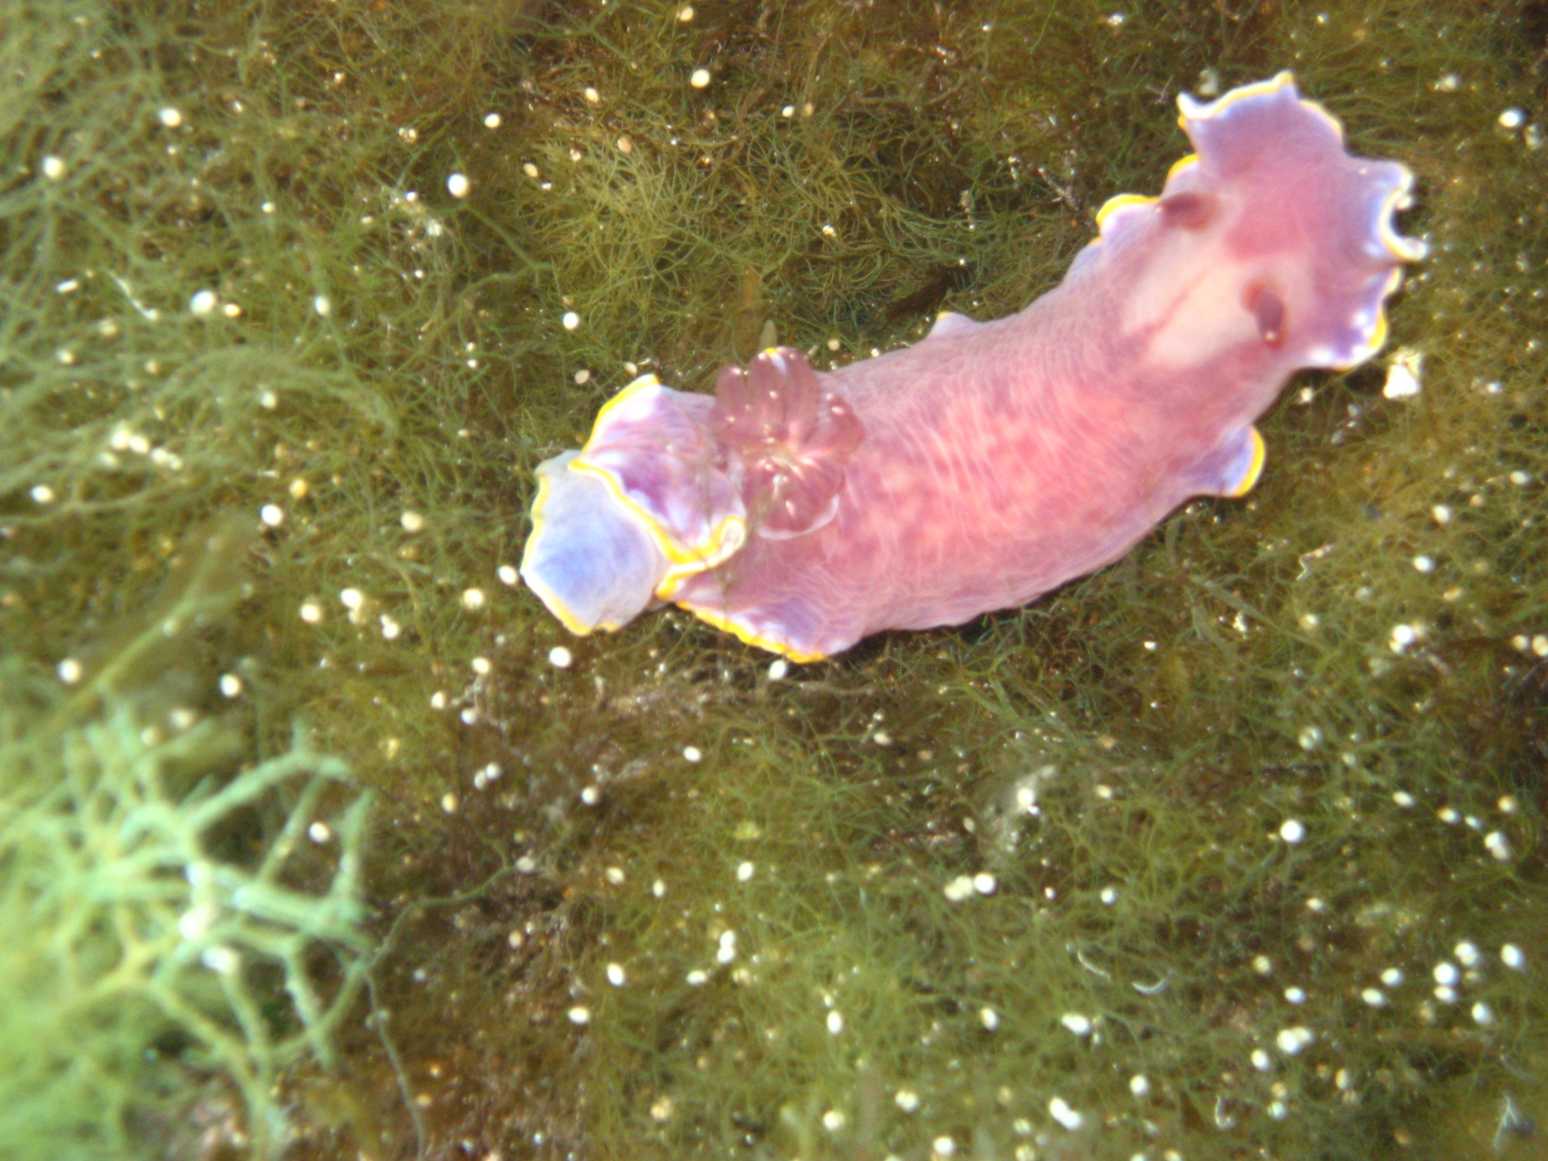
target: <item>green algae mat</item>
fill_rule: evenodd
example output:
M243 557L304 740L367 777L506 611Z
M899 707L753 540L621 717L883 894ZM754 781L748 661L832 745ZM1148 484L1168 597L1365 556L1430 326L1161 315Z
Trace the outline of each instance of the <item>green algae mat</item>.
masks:
M935 1159L1541 1157L1548 1129L1547 625L1544 112L1548 23L1536 4L991 3L96 2L0 2L0 745L0 1155L17 1158ZM1400 227L1430 247L1390 303L1386 349L1354 371L1301 373L1262 423L1269 463L1247 499L1194 501L1116 564L1032 604L949 629L877 635L832 661L796 666L668 609L615 632L572 638L517 579L539 462L583 441L598 407L637 375L708 391L719 368L780 342L826 369L917 341L943 309L985 320L1014 312L1058 282L1114 193L1152 193L1183 150L1176 95L1211 96L1284 70L1343 123L1353 153L1402 162L1417 179Z

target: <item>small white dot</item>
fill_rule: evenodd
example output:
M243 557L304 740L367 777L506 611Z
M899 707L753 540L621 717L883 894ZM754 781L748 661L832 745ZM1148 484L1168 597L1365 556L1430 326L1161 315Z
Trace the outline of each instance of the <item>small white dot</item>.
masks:
M1292 1004L1297 1005L1303 1004L1307 997L1306 991L1298 986L1289 986L1284 991L1284 996L1287 1001Z
M45 177L51 180L60 180L66 172L66 164L59 156L49 155L43 158L41 163L42 171Z
M1078 1037L1084 1038L1089 1035L1092 1029L1092 1021L1082 1013L1070 1012L1061 1016L1060 1023L1069 1031Z
M53 503L56 497L53 489L48 484L37 484L31 488L29 494L34 503L41 505L45 505Z
M1384 969L1380 976L1382 983L1389 987L1396 987L1402 984L1405 978L1405 974L1400 968L1394 967L1389 967Z
M325 821L318 820L310 824L308 828L308 836L314 843L323 844L329 841L333 835L331 829Z
M454 792L447 792L441 797L440 804L443 812L447 814L452 814L457 811L459 804L459 798Z
M331 315L332 309L331 299L326 295L319 294L314 297L313 302L313 308L316 314L321 317L327 317Z
M277 504L270 503L263 506L260 510L260 518L263 524L272 528L277 528L283 524L285 517L285 510Z
M233 699L241 695L243 688L243 683L240 677L234 674L228 673L222 675L219 679L218 686L222 695L229 699Z
M1048 1103L1049 1114L1067 1130L1073 1131L1081 1127L1084 1119L1082 1115L1068 1104L1063 1098L1055 1096Z
M979 1012L980 1023L987 1031L995 1031L999 1025L999 1016L995 1009L988 1007L982 1007Z
M567 311L562 315L561 322L564 329L572 331L578 328L580 324L580 317L578 313L574 311Z
M1516 107L1508 107L1498 115L1498 124L1509 131L1520 127L1526 120L1524 111Z
M920 1097L914 1090L904 1088L896 1091L894 1098L894 1102L899 1109L906 1113L914 1113L920 1106Z
M467 176L459 172L454 172L448 176L446 182L449 193L455 198L464 198L470 190L470 182Z
M476 674L480 676L487 676L492 670L492 664L489 659L478 655L471 660L471 667Z
M1280 1031L1276 1036L1276 1043L1282 1053L1289 1055L1297 1055L1314 1040L1314 1034L1308 1029L1303 1026L1294 1026Z
M744 861L737 866L736 876L739 882L747 882L753 878L755 871L755 866L752 862Z
M583 97L587 103L595 105L599 103L601 98L597 88L590 86L583 88Z
M201 954L201 962L208 968L220 975L233 975L240 967L240 955L229 946L217 945L206 948Z
M1494 1019L1494 1014L1491 1007L1487 1003L1477 1002L1471 1007L1471 1014L1475 1022L1482 1026L1492 1023Z
M556 668L563 669L569 668L573 662L573 656L569 648L559 645L554 647L549 651L548 658L549 663Z
M315 601L305 601L300 608L300 615L303 621L310 624L317 624L322 620L323 612L321 605Z
M960 902L971 897L974 890L972 880L969 876L963 875L954 878L947 883L943 889L946 898L952 902Z
M1470 941L1465 940L1456 944L1453 950L1455 958L1464 967L1474 967L1479 963L1482 957L1480 952L1476 945Z
M461 601L464 608L470 611L476 611L483 608L485 604L485 595L482 589L475 587L465 589L462 594Z
M192 295L189 301L189 309L195 316L204 317L210 315L215 309L218 304L218 297L215 291L205 288L197 291Z
M1129 1089L1134 1097L1144 1097L1150 1092L1150 1083L1146 1074L1134 1074L1129 1081Z
M1372 1007L1384 1007L1387 1002L1387 997L1380 989L1373 987L1368 987L1362 990L1361 995L1363 1002Z
M84 672L83 667L77 659L67 658L58 663L56 673L62 683L69 685L73 685L79 682Z
M1298 844L1305 838L1306 828L1299 820L1291 818L1284 821L1279 829L1280 836L1287 844Z
M517 584L519 578L517 569L513 566L509 564L503 564L497 567L496 573L499 580L504 584L508 586L513 586Z
M700 67L695 69L690 76L690 83L693 88L698 89L705 89L710 83L711 79L711 75L708 69Z
M589 1023L591 1016L589 1008L582 1006L576 1006L569 1009L568 1013L568 1017L571 1022L578 1026L583 1026Z
M1500 952L1500 957L1505 966L1514 970L1524 970L1525 958L1520 948L1511 942L1501 945Z
M847 1123L847 1119L844 1113L838 1110L830 1109L822 1114L822 1123L827 1131L836 1133L844 1128Z
M1413 567L1419 572L1425 574L1433 572L1435 567L1434 559L1430 556L1425 554L1421 554L1414 557L1412 561Z
M770 663L767 673L769 681L777 681L781 680L788 674L789 668L788 662L785 659L781 658Z
M688 763L697 763L701 761L703 756L702 752L697 746L689 745L683 748L682 752L682 756Z
M841 1013L837 1010L833 1010L828 1012L826 1019L826 1026L829 1034L836 1035L842 1032L844 1027L844 1019Z
M405 510L400 517L400 523L405 532L416 533L422 530L425 525L425 518L420 513L410 510Z
M997 880L993 874L986 872L979 872L973 876L973 887L978 894L987 896L993 894L997 888Z
M1423 355L1408 348L1403 348L1393 353L1383 387L1383 396L1388 399L1412 398L1420 393Z
M606 965L606 976L610 984L615 987L622 987L626 982L626 973L623 967L615 962L611 962Z
M353 587L347 587L339 591L339 602L346 608L353 611L359 609L364 603L364 595L360 589Z
M1250 1055L1250 1060L1255 1070L1261 1072L1272 1071L1272 1059L1267 1051L1261 1048L1255 1048Z
M483 119L483 123L485 127L492 130L499 128L502 122L502 116L497 112L490 112L485 115Z
M1460 973L1456 966L1448 961L1442 961L1435 966L1432 973L1437 984L1444 986L1453 986L1460 981Z
M955 1154L956 1146L953 1137L942 1135L933 1139L931 1145L933 1152L940 1157L950 1157Z
M677 16L678 21L684 23L690 23L694 18L695 12L692 5L685 5L679 9Z
M158 119L165 128L176 128L182 125L184 117L181 111L174 106L165 106L158 111Z

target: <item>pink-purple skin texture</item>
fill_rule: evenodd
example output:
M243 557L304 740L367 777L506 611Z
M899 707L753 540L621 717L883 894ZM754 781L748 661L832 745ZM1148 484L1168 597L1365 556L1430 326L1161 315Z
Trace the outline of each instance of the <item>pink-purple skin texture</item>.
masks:
M836 654L876 631L952 625L1030 600L1118 558L1190 496L1245 494L1263 467L1263 443L1253 425L1298 368L1349 368L1371 357L1385 341L1384 301L1425 246L1396 232L1393 214L1408 204L1412 176L1402 164L1350 156L1335 119L1299 95L1289 72L1204 103L1180 97L1181 123L1197 151L1173 165L1159 197L1116 196L1098 214L1099 235L1078 256L1060 284L1017 314L985 323L946 313L918 344L828 372L815 372L800 352L782 347L720 374L714 397L674 391L646 375L606 404L585 447L544 462L521 574L572 632L617 628L659 601L672 601L750 643L805 662Z

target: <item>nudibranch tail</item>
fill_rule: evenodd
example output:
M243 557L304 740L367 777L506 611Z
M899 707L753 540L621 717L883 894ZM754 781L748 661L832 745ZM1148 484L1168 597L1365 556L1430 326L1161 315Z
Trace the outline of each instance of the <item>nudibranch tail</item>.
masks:
M773 540L802 535L827 525L836 513L847 461L863 438L862 426L847 401L834 391L824 388L803 353L791 348L773 348L760 353L746 370L727 366L718 376L711 423L717 443L741 465L741 498L755 534Z
M597 628L616 629L658 599L669 599L685 578L716 566L742 548L747 522L735 481L723 468L709 428L710 399L671 390L648 374L632 382L602 408L584 448L546 460L539 468L540 488L520 571L523 578L570 631L583 634Z
M616 630L646 609L667 571L667 560L633 512L617 500L601 479L570 469L578 453L567 452L543 462L538 469L539 491L533 507L533 530L526 543L519 572L525 582L569 631L582 636L597 628Z

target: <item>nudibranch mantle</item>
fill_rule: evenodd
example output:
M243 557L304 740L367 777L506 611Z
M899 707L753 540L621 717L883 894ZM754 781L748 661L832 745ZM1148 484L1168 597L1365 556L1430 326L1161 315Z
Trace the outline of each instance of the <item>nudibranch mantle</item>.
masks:
M1384 302L1426 246L1397 232L1393 215L1408 204L1413 177L1402 164L1349 155L1337 120L1299 94L1286 71L1205 104L1180 96L1180 123L1195 148L1169 171L1160 196L1118 195L1097 213L1098 235L1078 255L1060 284L1015 315L981 323L947 312L918 344L822 373L793 348L766 350L746 369L722 370L713 396L676 391L645 375L605 404L584 447L544 461L520 575L572 633L617 628L659 601L671 601L747 642L803 662L832 656L875 631L946 626L1025 602L1120 557L1190 496L1243 496L1263 471L1264 443L1254 424L1298 368L1352 368L1385 343Z

